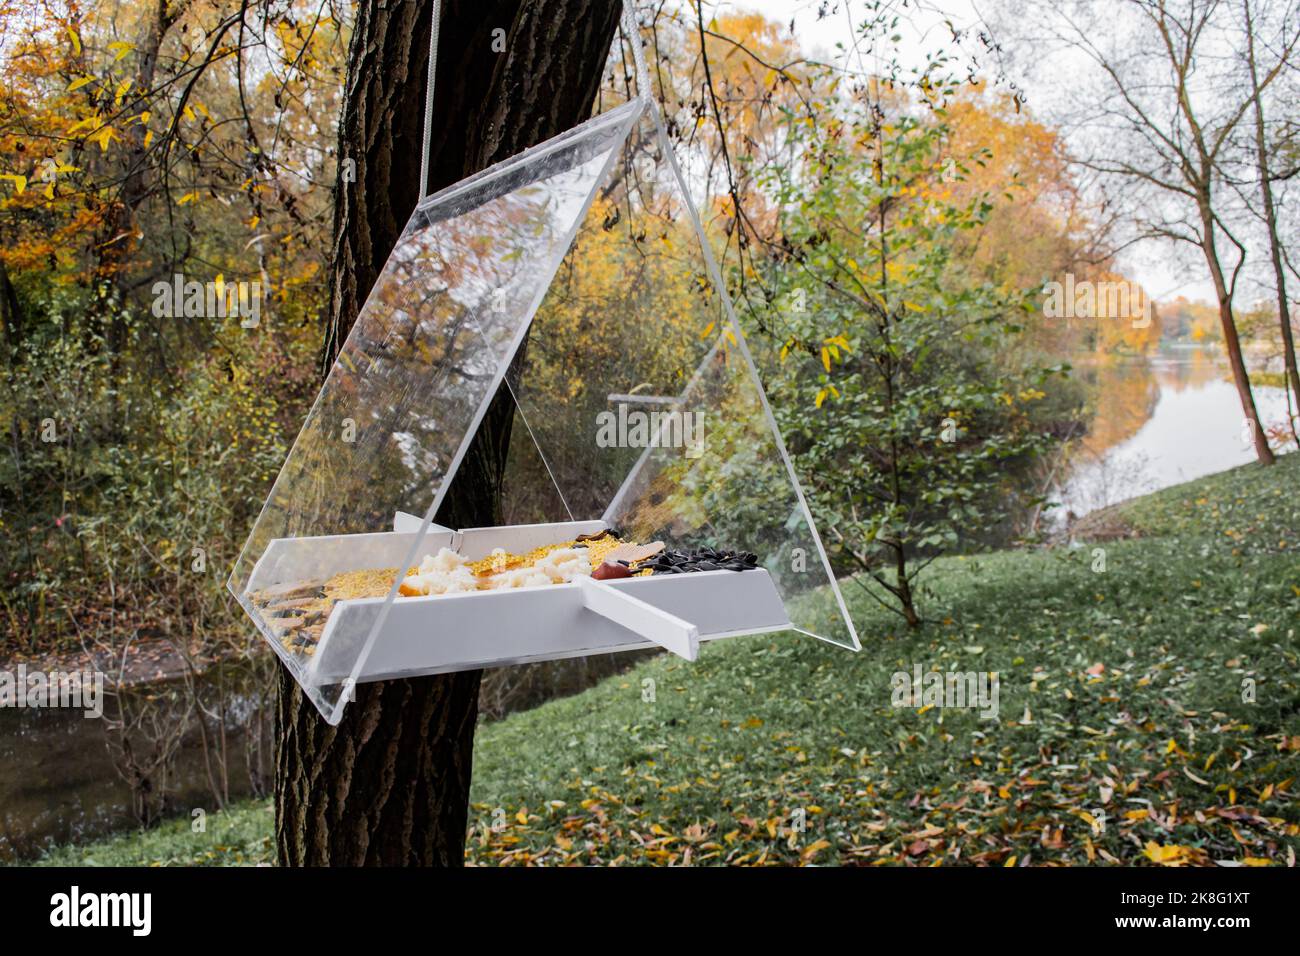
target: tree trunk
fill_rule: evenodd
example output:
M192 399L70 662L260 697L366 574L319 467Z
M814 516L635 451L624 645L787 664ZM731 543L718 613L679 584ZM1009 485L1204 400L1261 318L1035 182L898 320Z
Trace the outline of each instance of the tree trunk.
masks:
M277 723L276 836L281 865L461 865L463 858L480 671L359 685L337 728L326 725L282 669ZM429 165L429 190L436 190L567 129L589 116L622 7L616 0L444 0L442 10ZM358 4L340 130L340 158L356 175L340 177L336 199L330 311L326 323L324 367L328 369L418 198L428 49L433 4L427 0L395 0L386 4ZM437 517L458 526L493 524L499 515L502 466L514 412L508 393L497 393Z
M1202 247L1213 280L1226 350L1245 420L1250 429L1258 461L1269 466L1274 463L1274 457L1258 415L1248 375L1245 366L1232 308L1232 300L1218 255L1214 235L1214 223L1208 196L1203 195L1198 201L1202 222Z
M119 188L101 225L95 247L97 251L96 277L102 298L91 312L90 323L95 333L104 332L104 314L108 316L105 344L111 358L111 368L116 373L127 346L127 330L124 307L125 299L131 285L130 268L135 261L141 229L136 217L151 191L149 150L144 146L145 124L126 124L123 135L127 158L125 171ZM167 3L159 3L153 20L147 22L135 47L137 65L131 88L143 95L154 89L159 52L169 31L183 11L182 5L169 9ZM115 291L118 295L115 301L110 294Z
M1262 209L1267 229L1274 274L1285 370L1288 384L1300 410L1300 377L1293 338L1280 239L1272 190L1266 138L1263 105L1258 76L1252 19L1250 5L1247 0L1243 4L1245 15L1249 73L1251 78L1255 123L1255 139L1257 166L1261 189ZM1300 449L1300 435L1297 431L1296 418L1290 414L1288 402L1288 421L1294 441Z
M0 325L4 339L8 346L8 357L11 364L17 363L24 336L24 319L21 306L4 262L0 258Z

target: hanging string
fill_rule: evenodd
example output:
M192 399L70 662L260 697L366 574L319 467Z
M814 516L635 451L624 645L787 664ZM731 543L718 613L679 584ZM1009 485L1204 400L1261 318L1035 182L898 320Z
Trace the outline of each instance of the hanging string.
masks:
M428 194L428 172L437 60L440 28L441 6L440 0L433 0L432 9L430 44L428 63L422 144L419 197L422 201ZM621 31L632 49L637 95L651 100L653 92L642 48L640 34L634 13L632 0L624 0L621 18Z
M653 98L653 90L651 86L642 48L640 34L634 12L633 0L624 0L621 27L622 32L632 48L637 92L639 96L649 100Z
M419 198L421 202L428 194L428 169L431 140L431 124L433 112L434 94L440 23L440 0L433 0L430 46L428 64L421 159Z

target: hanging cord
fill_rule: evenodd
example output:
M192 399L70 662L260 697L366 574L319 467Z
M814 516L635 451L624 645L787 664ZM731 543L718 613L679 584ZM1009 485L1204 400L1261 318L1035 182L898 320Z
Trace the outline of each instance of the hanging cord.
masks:
M633 0L624 0L621 24L621 29L632 49L637 90L639 96L648 100L652 99L653 93L643 53L640 34L634 12Z
M431 134L441 13L441 0L433 0L422 144L419 196L421 201L428 196L428 169L431 140ZM624 0L621 22L621 30L631 47L634 62L635 78L638 95L651 100L653 93L641 44L640 34L634 14L632 0Z
M431 124L433 112L435 82L440 23L440 0L433 0L430 46L428 65L422 146L419 197L421 201L428 195L428 169L431 140Z

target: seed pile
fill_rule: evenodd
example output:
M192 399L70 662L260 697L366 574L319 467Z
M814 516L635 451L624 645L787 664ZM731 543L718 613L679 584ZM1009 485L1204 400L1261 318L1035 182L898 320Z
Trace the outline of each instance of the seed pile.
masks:
M754 553L706 548L692 550L666 549L650 560L642 565L641 569L649 569L653 574L670 573L683 573L722 570L743 571L757 568L757 557Z
M588 552L592 569L598 568L606 559L610 553L626 545L616 534L610 533L598 538L584 540L580 538L573 542L575 546L585 546Z
M370 569L341 573L327 580L324 585L325 596L337 600L387 596L398 573L397 567L396 568Z
M485 578L504 571L530 567L546 556L558 550L585 547L593 569L599 566L609 553L623 544L616 532L606 530L597 534L579 536L572 540L539 547L524 554L512 554L498 548L487 557L465 565L476 577Z
M478 561L466 563L465 567L476 576L481 578L504 571L530 566L553 551L571 545L571 543L542 546L523 554L514 554L506 552L502 549L497 549L487 557Z
M350 599L386 597L398 573L397 567L343 572L323 581L306 581L275 585L253 593L250 599L272 631L286 650L311 656L321 636L328 616L337 602Z

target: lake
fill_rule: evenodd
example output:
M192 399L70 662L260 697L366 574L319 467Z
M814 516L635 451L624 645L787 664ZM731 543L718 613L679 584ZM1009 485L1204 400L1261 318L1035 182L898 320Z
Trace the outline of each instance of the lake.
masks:
M83 841L136 825L140 818L212 812L220 807L217 792L226 800L266 792L272 771L270 685L270 661L232 663L212 668L191 682L178 679L139 686L109 698L102 718L86 718L79 708L0 708L0 863L32 858L51 845Z
M1047 513L1058 527L1071 511L1078 517L1101 507L1256 460L1226 357L1217 348L1192 346L1163 350L1150 357L1128 357L1099 363L1076 363L1074 375L1088 386L1097 410L1088 434L1074 445L1065 477L1050 497L1058 506ZM1279 387L1255 386L1255 402L1265 428L1286 422L1286 391Z

